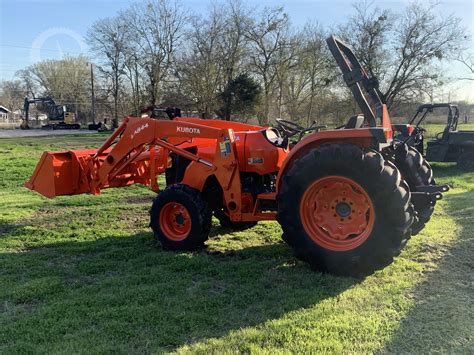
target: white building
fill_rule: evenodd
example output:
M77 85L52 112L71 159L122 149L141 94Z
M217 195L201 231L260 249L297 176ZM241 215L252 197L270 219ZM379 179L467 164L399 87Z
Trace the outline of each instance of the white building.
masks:
M2 120L6 120L8 116L8 113L10 113L10 109L9 111L6 107L0 105L0 119Z

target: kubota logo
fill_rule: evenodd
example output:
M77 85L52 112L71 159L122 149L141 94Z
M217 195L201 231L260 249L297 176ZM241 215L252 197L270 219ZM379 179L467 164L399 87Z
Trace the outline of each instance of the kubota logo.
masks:
M200 134L200 129L198 128L191 127L187 127L177 126L177 132L191 134Z
M133 139L135 135L139 133L150 126L148 124L147 122L146 124L144 124L139 127L137 127L131 137Z

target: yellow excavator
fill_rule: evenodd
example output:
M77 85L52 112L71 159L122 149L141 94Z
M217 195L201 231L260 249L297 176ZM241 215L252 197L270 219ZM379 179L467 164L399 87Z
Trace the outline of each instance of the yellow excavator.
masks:
M24 101L24 118L21 124L21 129L29 129L29 105L34 104L40 106L40 110L45 112L48 116L48 120L47 124L42 126L42 129L80 129L80 124L76 122L76 118L74 113L68 112L66 106L58 105L55 102L51 97L34 97L31 99L25 96Z

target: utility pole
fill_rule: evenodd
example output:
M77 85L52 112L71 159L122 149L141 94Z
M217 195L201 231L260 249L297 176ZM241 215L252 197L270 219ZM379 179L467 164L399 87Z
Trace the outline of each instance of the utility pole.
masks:
M92 120L94 125L96 124L95 117L95 99L94 84L93 65L94 64L90 63L91 79L91 95L92 113Z
M136 89L135 87L136 95L136 101L135 105L136 111L136 116L139 116L139 114L140 108L139 110L140 104L139 86L138 79L138 66L137 64L138 60L135 54L135 83Z

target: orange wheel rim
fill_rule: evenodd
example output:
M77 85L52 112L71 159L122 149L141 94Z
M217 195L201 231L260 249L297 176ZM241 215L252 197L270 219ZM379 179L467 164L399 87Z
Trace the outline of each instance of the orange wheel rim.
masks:
M308 187L302 197L300 204L300 213L301 221L306 232L315 243L327 249L337 251L346 251L351 250L363 244L372 232L375 220L375 211L371 200L365 189L351 179L339 176L329 176L317 180Z
M168 239L175 241L181 241L185 239L190 233L192 224L189 212L185 206L179 203L175 202L168 202L161 210L159 216L159 223L161 229Z

